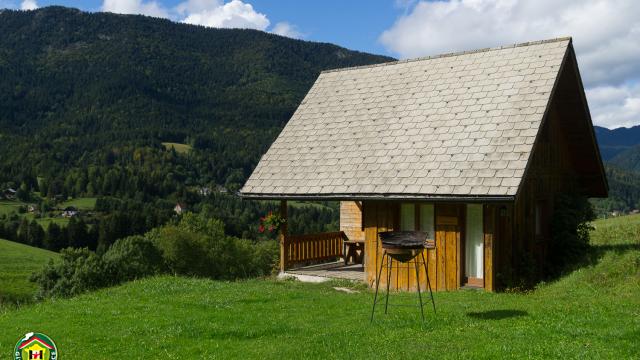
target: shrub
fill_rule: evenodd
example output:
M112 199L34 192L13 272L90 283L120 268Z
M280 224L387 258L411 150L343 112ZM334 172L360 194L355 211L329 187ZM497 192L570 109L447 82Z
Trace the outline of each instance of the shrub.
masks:
M159 273L162 269L162 261L159 251L151 241L140 236L135 236L118 240L102 257L89 249L68 248L61 251L61 260L57 262L50 261L41 271L34 274L31 279L39 285L38 297L64 297L76 295L84 292L104 287L116 285L123 282Z
M108 282L104 275L104 264L101 258L93 252L86 249L67 248L61 251L61 260L57 262L51 261L39 272L32 275L31 280L37 283L40 287L37 297L45 297L72 296L86 291L95 289L105 286L105 282Z
M187 213L177 225L170 225L148 234L159 248L168 267L175 274L206 277L229 280L270 274L277 260L278 252L276 241L258 242L232 237L224 235L224 224L220 220L204 218L204 216Z
M141 236L132 236L116 241L103 256L103 260L106 272L112 280L117 283L136 279L159 273L163 270L163 261L161 253L152 241Z
M271 273L278 259L278 247L275 241L258 242L226 236L222 221L186 213L178 224L166 226L152 230L144 236L133 236L117 240L102 256L85 248L81 249L69 248L61 251L61 261L48 263L42 270L32 276L32 280L40 286L39 297L57 297L72 296L87 291L119 284L123 282L169 271L175 274L206 277L228 280L267 275Z
M595 215L591 203L585 198L579 195L567 194L558 194L555 200L554 213L551 225L552 231L552 240L549 253L551 269L551 275L556 275L568 267L584 260L589 248L589 232L592 228L589 222L594 219Z

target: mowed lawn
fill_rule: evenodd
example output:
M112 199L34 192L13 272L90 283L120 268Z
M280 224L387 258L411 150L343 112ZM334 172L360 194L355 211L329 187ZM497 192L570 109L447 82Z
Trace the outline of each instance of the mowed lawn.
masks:
M29 277L35 271L41 268L44 264L48 263L49 259L58 257L57 253L37 248L32 247L18 243L0 239L0 306L4 303L27 302L32 300L37 289L36 284L30 282Z
M596 222L594 263L527 294L487 293L471 290L436 294L437 316L426 307L428 320L422 324L416 308L392 307L388 316L379 311L374 324L368 323L373 294L365 288L344 283L307 284L292 281L254 280L238 282L222 282L166 276L147 279L65 300L53 300L0 313L0 353L10 353L18 338L30 331L44 332L54 338L64 359L102 359L154 357L168 359L263 358L294 359L317 358L454 358L458 359L533 358L590 359L598 358L635 359L640 357L640 216ZM417 295L403 293L391 296L392 303L414 304ZM352 286L358 293L352 294L336 291L334 286Z

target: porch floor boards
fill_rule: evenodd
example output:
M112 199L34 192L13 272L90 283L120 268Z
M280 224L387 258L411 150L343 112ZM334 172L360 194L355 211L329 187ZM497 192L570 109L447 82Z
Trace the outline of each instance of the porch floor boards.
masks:
M326 281L330 279L343 279L364 282L365 278L364 266L361 264L345 265L343 261L328 263L309 266L286 270L283 275L296 277L301 281L319 282Z

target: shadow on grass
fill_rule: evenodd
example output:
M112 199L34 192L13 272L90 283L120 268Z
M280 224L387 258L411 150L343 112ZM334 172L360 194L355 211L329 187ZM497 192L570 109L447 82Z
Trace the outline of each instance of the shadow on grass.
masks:
M492 310L480 312L468 312L467 316L477 319L486 320L499 320L509 318L528 316L528 314L526 311L509 309L503 310Z

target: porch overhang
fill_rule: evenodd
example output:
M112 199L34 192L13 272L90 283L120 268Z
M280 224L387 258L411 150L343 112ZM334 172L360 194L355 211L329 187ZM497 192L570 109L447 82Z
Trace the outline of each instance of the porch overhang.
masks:
M245 199L264 200L289 200L326 201L328 200L341 201L384 200L402 200L421 201L444 202L471 202L480 203L513 202L516 196L506 195L502 196L472 195L442 195L408 194L404 193L400 194L389 193L389 194L327 194L282 194L260 193L244 193L240 192L240 197Z

